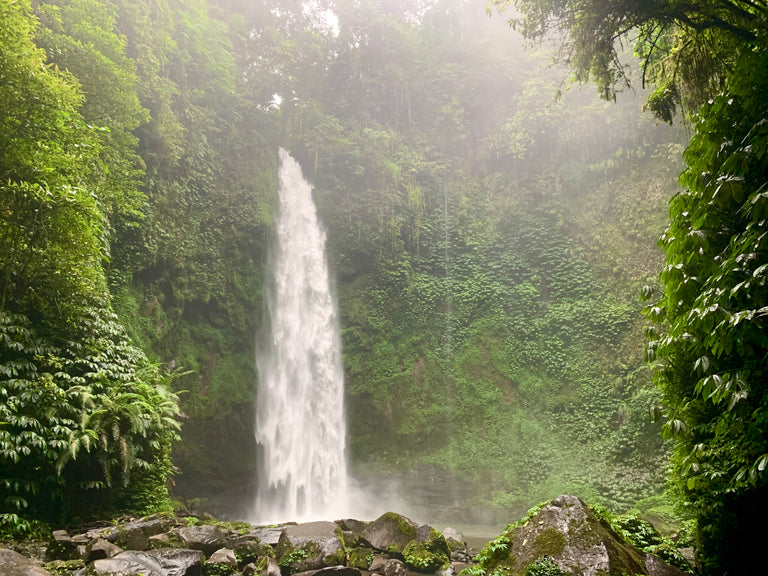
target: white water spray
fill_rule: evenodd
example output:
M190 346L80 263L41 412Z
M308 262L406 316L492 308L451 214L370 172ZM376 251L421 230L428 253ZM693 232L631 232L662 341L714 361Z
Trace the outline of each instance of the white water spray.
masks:
M347 476L343 373L340 351L340 337L335 303L330 290L328 269L325 252L326 235L318 219L310 185L303 178L300 166L284 149L279 150L279 208L276 221L276 239L268 278L267 305L269 336L257 359L259 381L255 435L260 448L257 475L257 492L253 517L256 522L305 521L337 518L346 513Z

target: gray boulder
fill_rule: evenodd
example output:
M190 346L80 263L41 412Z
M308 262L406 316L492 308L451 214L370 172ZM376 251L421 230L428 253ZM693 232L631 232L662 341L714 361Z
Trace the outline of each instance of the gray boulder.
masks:
M542 565L541 569L558 569L565 574L584 576L598 576L602 574L624 574L662 576L684 576L682 571L667 564L660 559L640 551L627 543L601 522L581 500L574 496L561 496L542 507L533 518L504 533L487 545L494 551L490 556L492 560L482 567L488 573L499 570L513 576L522 576L534 565Z
M90 563L96 560L110 558L118 554L124 550L116 545L102 538L98 538L88 543L86 547L85 558L86 562Z
M251 536L256 537L261 543L276 546L285 527L276 527L275 528L265 527L256 528L250 531L248 535Z
M75 559L80 557L78 546L81 543L76 541L64 530L56 530L52 532L52 537L48 545L46 553L46 557L51 560L66 560Z
M385 563L383 570L383 576L407 576L407 570L404 563L402 561L395 559L390 559Z
M275 558L268 557L264 567L261 573L264 576L281 576L281 571L280 567Z
M416 523L405 517L393 512L387 512L366 526L362 533L361 538L373 548L377 550L389 553L400 554L409 543L417 538L417 531L419 527Z
M343 566L332 566L317 570L313 576L361 576L361 571L355 568Z
M201 526L192 526L179 528L176 532L185 547L204 552L206 556L209 556L218 550L227 546L227 540L225 535L218 527L210 525L205 525Z
M238 561L233 550L225 548L221 548L213 553L205 564L204 569L204 573L216 574L229 573L235 571L238 565Z
M281 567L285 567L290 574L344 564L345 560L345 554L337 534L340 530L334 522L311 522L293 526L289 526L284 529L276 548L276 556Z
M146 576L201 576L204 557L201 551L178 549L163 549L148 552L138 551L125 551L111 558L98 560L93 563L89 572L96 576L132 576L139 574Z
M91 538L100 537L105 539L117 545L126 550L132 550L143 551L149 549L149 537L166 532L174 525L174 520L170 518L155 515L146 517L127 523L96 532L90 531L86 534Z
M6 549L0 549L0 575L5 576L52 576L49 572L38 565L33 561L18 553L12 550Z

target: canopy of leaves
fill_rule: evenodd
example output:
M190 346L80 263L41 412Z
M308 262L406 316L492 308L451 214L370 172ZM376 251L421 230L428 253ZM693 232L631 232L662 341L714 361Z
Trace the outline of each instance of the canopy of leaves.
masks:
M642 64L642 83L652 82L657 88L648 101L648 107L661 119L670 122L680 104L692 111L719 91L742 50L748 50L756 41L768 18L768 4L763 0L706 0L693 2L673 0L656 1L618 0L491 0L490 4L503 11L513 5L515 12L509 22L529 38L541 39L550 35L561 40L561 58L571 66L578 80L595 82L604 98L614 98L616 92L629 85L634 74L620 54L629 45L633 44Z

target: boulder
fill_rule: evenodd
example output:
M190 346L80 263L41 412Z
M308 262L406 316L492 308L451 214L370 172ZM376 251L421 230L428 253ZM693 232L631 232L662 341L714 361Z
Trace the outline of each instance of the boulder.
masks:
M335 523L321 521L289 526L284 529L276 548L276 556L279 564L284 571L290 574L332 566L345 564L345 556L343 548L336 533L340 530Z
M256 528L248 533L249 536L256 537L261 543L276 546L285 527L285 526L281 527L266 527Z
M281 570L279 565L276 559L271 557L267 557L263 568L261 572L262 576L281 576Z
M0 574L3 576L52 576L49 572L38 565L33 561L18 553L12 550L6 549L0 549Z
M443 535L448 545L452 552L458 550L466 549L467 545L464 537L462 533L455 529L450 527L446 527L443 531Z
M373 559L369 565L368 570L372 573L379 574L383 574L386 566L389 560L387 557L379 555L373 557Z
M683 576L683 572L665 563L660 559L640 551L626 542L600 521L590 509L576 496L560 496L542 507L533 517L510 528L488 544L484 551L485 561L481 566L487 574L498 570L512 576L524 576L534 565L539 572L558 570L567 575L596 576L603 574L623 574L665 576Z
M366 526L362 533L361 537L374 549L392 554L400 554L408 543L416 539L419 526L409 519L394 512L387 512Z
M348 550L347 555L347 564L351 567L363 570L368 570L374 559L374 553L372 549L368 548L353 548Z
M395 559L390 559L385 564L382 572L383 576L407 576L407 570L404 563L402 561Z
M332 566L320 569L315 572L313 576L361 576L361 571L355 568L343 566Z
M124 550L116 545L102 538L98 538L88 543L86 547L85 558L88 563L92 562L96 560L110 558L118 554Z
M230 540L230 544L240 562L243 563L256 562L258 558L272 556L274 556L274 550L272 546L261 542L254 534L248 532L248 534L237 536Z
M213 553L203 567L203 572L204 576L218 576L222 574L229 574L235 571L238 565L238 561L233 550L225 548L221 548Z
M192 526L179 528L176 532L180 539L183 545L187 548L204 552L206 556L209 556L217 550L227 546L227 540L224 534L218 527L210 525L204 525L200 526Z
M140 551L124 551L111 558L98 560L94 562L88 572L94 576L132 576L139 573L145 576L201 576L204 557L201 551L178 549L163 549L146 552Z
M102 537L126 550L132 550L143 551L149 549L149 537L166 532L173 526L174 520L170 518L154 515L96 532L95 535L91 530L86 534L90 537Z
M403 557L407 567L418 572L433 573L439 570L446 570L450 568L450 562L451 552L445 539L440 532L424 524L417 529L417 539L408 543L403 550Z
M46 553L46 557L51 560L67 560L79 558L80 556L78 549L79 542L77 542L68 534L66 530L56 530L52 532L52 537L49 542Z

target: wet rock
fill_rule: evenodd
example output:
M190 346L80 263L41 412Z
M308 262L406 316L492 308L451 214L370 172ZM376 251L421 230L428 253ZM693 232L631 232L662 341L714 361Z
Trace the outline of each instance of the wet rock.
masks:
M139 551L125 551L111 558L94 561L88 573L97 576L132 576L139 573L145 576L200 576L204 558L202 552L193 550L175 549L164 549L147 552Z
M263 543L253 534L249 533L244 535L237 536L231 539L230 544L240 562L243 563L256 562L258 558L270 556L274 556L274 550L272 546Z
M18 553L12 550L6 549L0 549L0 573L3 576L52 576L49 572L38 565L33 561Z
M417 540L408 543L403 551L403 556L407 567L418 572L431 573L449 569L451 552L445 539L440 532L424 524L417 529Z
M390 560L384 556L379 555L374 557L369 566L368 569L371 573L383 574L387 563Z
M237 569L238 563L237 559L233 550L225 548L221 548L213 553L203 567L203 575L217 576L223 574L228 574L233 572Z
M78 543L72 539L66 530L54 530L47 548L46 557L51 560L67 560L79 558Z
M276 558L268 557L261 573L262 576L281 576L281 570Z
M94 534L90 531L86 534L90 537L101 537L119 546L125 550L132 550L143 551L149 549L149 537L166 532L174 525L174 519L154 515L146 517L125 524L102 530Z
M283 527L269 528L267 527L257 528L249 532L249 536L255 536L261 543L276 546L285 527L284 525Z
M443 535L448 545L452 552L457 550L466 549L467 545L464 537L462 533L455 529L450 527L446 527L443 531Z
M392 554L400 554L408 543L416 539L418 526L416 523L405 517L393 512L387 512L366 526L361 536L372 548Z
M355 568L343 566L332 566L317 570L314 574L314 576L361 576L361 571Z
M345 555L337 534L338 526L332 522L310 522L285 528L281 536L276 549L276 555L280 566L286 569L290 574L332 566L344 564L345 560Z
M351 567L363 570L368 570L370 565L374 560L374 554L372 549L368 548L353 548L348 551L347 558L347 564Z
M395 559L391 559L386 562L383 568L382 576L407 576L407 570L404 563L402 561Z
M102 538L98 538L88 543L86 547L85 556L86 562L90 563L96 560L110 558L118 554L124 550L116 545Z
M513 576L523 576L534 565L540 566L540 570L559 570L568 575L595 576L602 574L624 574L666 576L682 576L682 572L668 565L661 560L638 550L621 539L601 522L579 498L572 496L561 496L542 507L533 518L492 541L489 545L493 551L491 565L482 565L487 572L499 570Z
M210 525L205 525L201 526L192 526L179 528L176 533L185 547L195 550L199 550L209 556L219 549L227 546L227 540L224 534L218 527Z
M258 576L260 573L256 565L251 562L242 567L242 572L243 576Z

